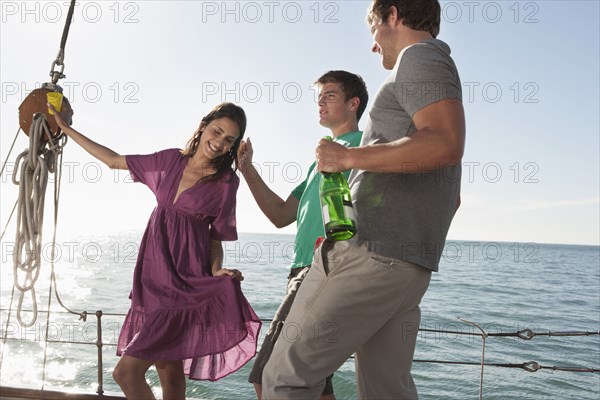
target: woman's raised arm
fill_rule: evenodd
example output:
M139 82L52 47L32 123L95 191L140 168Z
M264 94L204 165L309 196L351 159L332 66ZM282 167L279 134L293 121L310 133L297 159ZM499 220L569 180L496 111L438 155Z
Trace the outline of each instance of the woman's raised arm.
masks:
M73 114L73 111L68 103L69 102L63 102L63 106L60 113L50 104L47 105L54 113L55 119L59 127L67 136L73 140L91 155L108 166L113 169L128 169L125 157L102 145L94 141L72 128L66 121L70 121Z

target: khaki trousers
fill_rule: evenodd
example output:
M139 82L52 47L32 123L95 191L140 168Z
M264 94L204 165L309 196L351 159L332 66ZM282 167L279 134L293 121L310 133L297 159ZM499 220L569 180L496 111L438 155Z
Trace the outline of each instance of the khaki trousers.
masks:
M349 242L325 242L315 253L313 263L297 295L272 354L264 369L263 380L263 400L296 399L318 399L325 384L325 378L338 369L352 354L356 354L357 391L359 399L380 400L387 399L394 400L417 399L418 395L410 372L420 321L420 302L429 285L431 271L416 265L379 256L368 251L364 246L358 247Z

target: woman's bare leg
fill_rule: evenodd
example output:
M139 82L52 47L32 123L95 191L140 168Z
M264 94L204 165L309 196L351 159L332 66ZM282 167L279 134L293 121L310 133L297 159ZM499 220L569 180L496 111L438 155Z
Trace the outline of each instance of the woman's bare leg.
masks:
M113 377L116 382L121 388L128 400L146 400L155 399L152 391L146 381L145 377L145 373L154 362L124 355L118 362L113 371Z
M175 361L156 361L155 364L159 377L163 395L163 400L185 400L186 386L185 375L183 369L183 364L181 360L177 360Z

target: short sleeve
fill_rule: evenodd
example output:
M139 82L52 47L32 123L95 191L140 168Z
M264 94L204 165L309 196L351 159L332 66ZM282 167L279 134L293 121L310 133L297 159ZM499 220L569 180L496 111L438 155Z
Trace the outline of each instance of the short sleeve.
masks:
M155 193L156 193L165 171L172 166L174 161L181 156L179 149L169 149L146 155L126 155L126 161L130 174L134 182L140 182L146 185Z
M221 178L218 184L222 186L223 194L221 205L219 210L216 216L212 222L210 230L211 234L211 239L222 241L230 241L237 240L236 213L236 200L237 190L239 186L239 178L235 173L231 172Z
M401 55L394 86L394 92L399 103L411 117L419 110L429 105L445 99L462 99L462 95L460 79L454 62L448 53L434 43L420 43L410 47Z

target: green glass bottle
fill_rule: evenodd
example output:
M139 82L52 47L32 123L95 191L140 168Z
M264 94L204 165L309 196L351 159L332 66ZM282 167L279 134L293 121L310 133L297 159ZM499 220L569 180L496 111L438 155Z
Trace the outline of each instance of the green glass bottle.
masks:
M349 187L346 179L342 173L328 173L322 172L320 187L320 197L325 234L328 239L336 241L351 239L356 234L356 225ZM328 136L323 138L327 140L333 140Z

